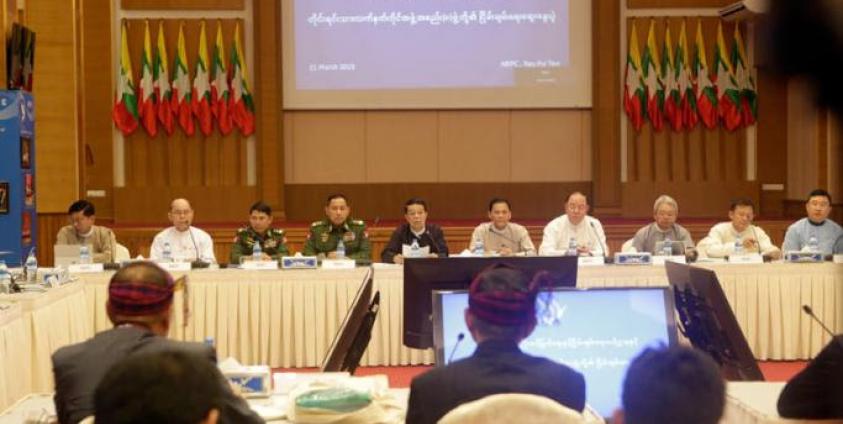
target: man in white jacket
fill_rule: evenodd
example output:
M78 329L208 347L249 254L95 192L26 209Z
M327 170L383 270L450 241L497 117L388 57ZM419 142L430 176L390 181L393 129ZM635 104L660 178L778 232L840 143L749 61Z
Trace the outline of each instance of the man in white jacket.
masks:
M740 198L732 201L728 215L731 221L719 223L712 227L708 235L698 243L697 249L701 257L723 258L735 252L736 240L741 245L744 253L758 253L776 260L782 255L780 249L772 244L769 236L759 227L752 225L754 217L754 204L749 198Z
M574 192L568 196L565 207L566 213L550 222L544 229L542 242L538 254L548 256L565 255L573 238L576 245L577 254L581 256L605 256L609 254L606 242L606 238L600 221L588 215L589 207L587 198L582 192Z

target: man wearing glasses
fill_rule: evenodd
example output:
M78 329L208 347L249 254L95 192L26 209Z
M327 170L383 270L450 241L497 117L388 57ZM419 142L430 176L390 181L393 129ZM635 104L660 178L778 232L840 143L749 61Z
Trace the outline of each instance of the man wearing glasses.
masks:
M600 221L588 215L589 207L586 196L580 192L574 192L568 196L565 207L566 213L554 219L544 228L542 242L539 249L539 255L554 256L570 254L575 250L578 256L605 256L609 253L606 244L606 238Z
M168 261L172 260L185 261L193 261L198 260L210 263L216 263L212 238L207 232L191 226L194 214L190 204L186 199L179 198L172 201L168 217L173 226L158 233L154 239L150 251L150 258L155 261Z

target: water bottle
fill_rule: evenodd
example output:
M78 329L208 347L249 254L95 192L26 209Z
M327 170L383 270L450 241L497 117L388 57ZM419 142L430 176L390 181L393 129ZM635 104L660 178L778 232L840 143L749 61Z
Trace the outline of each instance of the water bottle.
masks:
M8 270L7 266L4 260L0 260L0 293L11 293L11 275Z
M669 237L665 237L664 241L663 239L662 254L664 256L672 256L672 253L673 254L671 241Z
M338 242L336 250L336 257L337 259L341 259L345 258L346 254L345 244L344 243L342 239L341 238Z
M483 256L484 254L484 244L482 239L479 238L474 241L472 250L472 254L476 256Z
M35 253L35 248L32 248L25 262L25 269L26 279L27 283L33 284L37 282L37 272L38 268L37 259Z
M409 257L416 258L420 257L421 256L420 247L417 240L415 238L410 246L410 253Z
M566 253L567 256L576 256L578 255L577 250L577 241L575 237L570 237L569 240L568 247Z
M214 337L210 336L206 336L204 340L204 344L209 347L214 348L215 346L215 341Z
M88 264L92 263L91 255L89 246L86 244L84 244L80 246L79 255L79 263L82 264Z
M162 251L162 261L165 262L172 262L173 259L172 255L172 251L171 244L168 242L164 242L164 243Z
M255 240L253 244L252 254L252 258L254 261L258 261L262 260L262 249L259 241Z
M736 255L740 255L744 253L744 248L742 238L739 234L735 239L734 244L734 254Z
M808 244L807 245L810 252L814 253L819 252L819 244L818 239L815 235L811 235L808 240Z

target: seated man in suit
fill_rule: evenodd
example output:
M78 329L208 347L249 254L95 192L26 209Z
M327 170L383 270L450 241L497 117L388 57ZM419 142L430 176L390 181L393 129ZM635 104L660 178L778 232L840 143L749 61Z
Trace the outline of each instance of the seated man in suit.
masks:
M425 222L428 214L426 201L419 198L411 198L404 204L404 215L406 222L396 228L381 255L382 262L401 264L405 261L402 253L403 245L412 245L414 240L420 247L429 247L429 253L431 257L448 257L448 248L442 230L438 225Z
M622 410L615 411L612 424L663 424L672 423L695 424L715 424L719 422L725 406L725 385L716 362L705 353L686 346L679 346L671 348L646 349L632 361L627 371L622 390Z
M779 248L773 245L770 238L763 229L752 224L754 217L754 204L750 198L738 198L732 201L728 214L730 221L719 223L712 227L708 235L698 243L697 249L701 257L724 258L736 252L736 241L745 253L759 253L772 259L777 259L782 256Z
M94 391L106 373L115 363L128 356L139 353L177 350L191 352L204 358L211 364L216 362L216 354L212 347L199 343L171 341L166 338L170 324L173 295L177 285L169 274L151 262L134 262L122 268L112 276L108 288L107 313L115 328L96 334L92 339L58 349L52 356L55 390L54 399L59 422L63 424L75 424L94 413ZM263 422L248 406L245 401L234 394L225 380L218 380L225 397L220 413L220 422L235 423L256 423Z
M531 334L537 324L535 303L538 292L548 275L539 272L532 281L520 270L498 265L484 270L472 282L469 293L469 305L465 313L465 320L472 337L477 343L477 349L471 357L432 370L412 380L406 423L411 424L435 423L452 409L464 403L498 393L524 393L544 396L574 410L582 411L585 404L585 381L582 375L568 367L545 358L534 357L521 352L518 346L520 342Z
M302 251L302 255L333 259L337 258L337 249L340 241L343 242L346 257L361 262L369 261L371 257L371 247L364 221L349 218L351 210L348 200L344 194L332 194L327 199L325 209L326 218L312 223L309 233Z
M656 252L656 246L657 242L673 241L681 242L685 245L685 249L694 248L694 243L688 230L676 223L678 212L678 204L673 198L667 195L662 195L657 198L653 207L654 222L638 230L632 240L630 251L645 252L649 252L655 254L660 254L663 252ZM685 250L672 252L673 255L685 255Z
M114 261L114 257L116 241L115 236L111 229L95 225L95 206L87 200L78 200L69 206L68 214L71 224L61 228L56 236L56 245L89 245L91 258L94 263L109 263Z
M174 424L214 424L218 422L220 411L224 405L224 394L219 380L224 378L216 366L201 356L181 351L164 351L129 356L112 367L97 386L94 396L96 421L113 424L167 423Z
M831 340L815 359L811 361L807 367L791 379L784 388L779 397L777 407L779 413L782 417L817 420L843 419L843 335L838 335Z

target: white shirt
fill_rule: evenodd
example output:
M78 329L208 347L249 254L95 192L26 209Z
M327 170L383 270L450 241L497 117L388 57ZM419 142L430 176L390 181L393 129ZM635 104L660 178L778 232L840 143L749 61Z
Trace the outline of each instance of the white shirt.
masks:
M198 259L208 262L216 262L213 246L213 242L211 236L203 230L191 226L188 231L179 231L174 227L170 227L158 233L155 237L151 246L150 259L155 260L159 260L163 259L163 249L166 242L170 243L173 259L177 260L192 261Z
M751 239L758 241L760 252L753 249L743 249L747 253L757 253L766 254L780 250L771 241L768 235L759 227L750 224L745 230L739 233L736 231L731 222L721 222L712 227L708 235L698 243L697 249L701 257L722 258L734 253L734 243L736 238L740 236L742 240Z
M567 215L563 215L551 221L544 229L542 242L539 249L539 254L545 256L564 255L568 248L569 241L571 237L575 238L578 246L584 246L588 248L593 256L604 256L608 255L608 248L606 244L606 237L600 221L595 218L586 215L579 224L575 225L569 221Z

